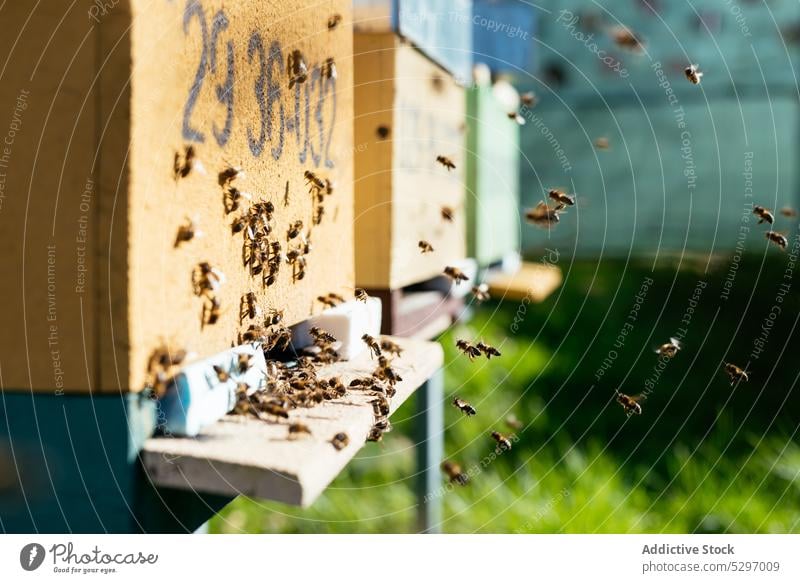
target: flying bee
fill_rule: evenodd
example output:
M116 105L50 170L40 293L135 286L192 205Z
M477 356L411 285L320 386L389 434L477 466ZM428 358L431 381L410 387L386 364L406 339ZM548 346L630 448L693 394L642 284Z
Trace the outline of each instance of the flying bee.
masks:
M319 345L332 344L337 342L337 339L333 335L326 331L319 328L319 327L314 326L309 329L309 335L311 335L315 342L315 343Z
M475 358L480 356L481 352L478 348L467 341L462 339L458 339L456 343L457 348L465 354L471 362Z
M251 366L252 356L246 353L239 353L237 360L237 370L240 374L244 374Z
M375 338L370 335L365 333L361 337L364 342L367 346L370 352L370 356L380 357L382 355L381 348L378 342Z
M543 228L548 228L552 225L554 225L560 221L559 213L563 210L564 206L562 202L553 207L549 207L545 202L540 202L532 209L528 209L525 213L526 220L538 227Z
M477 302L482 302L486 301L490 299L489 288L488 284L484 283L472 287L471 292L473 296Z
M233 166L228 166L218 174L218 182L220 186L224 188L230 185L230 183L236 179L245 177L246 174L242 168Z
M323 78L328 79L337 79L338 75L334 59L332 57L328 57L324 62L321 67L321 74Z
M512 445L509 438L503 434L497 431L492 431L491 436L497 444L496 450L498 454L511 449Z
M644 51L645 43L642 37L625 26L617 26L610 29L609 33L616 45L635 53L641 53Z
M196 156L196 152L193 145L186 146L183 154L176 152L174 156L173 169L175 179L184 178L188 176L194 168L202 169L202 166Z
M287 233L287 239L290 240L296 238L301 233L303 226L303 220L296 220L290 227Z
M691 64L685 68L684 72L686 77L692 84L697 85L701 83L701 78L703 77L703 73L699 69L698 64Z
M345 299L340 295L332 292L328 294L328 298L334 301L338 304L345 303Z
M380 346L381 350L393 356L399 356L402 354L403 350L399 345L392 341L386 338L382 338L380 342Z
M309 170L304 171L304 175L306 182L310 187L310 192L315 192L313 191L321 192L326 189L326 185L324 181L313 172Z
M794 208L788 207L784 207L780 209L780 214L783 216L788 218L792 218L797 217L798 213Z
M555 201L560 204L567 206L575 206L575 197L567 194L559 189L551 189L548 193L549 198Z
M436 156L436 161L443 166L449 171L456 168L456 166L452 160L448 157L441 155Z
M288 430L288 435L290 439L292 439L304 435L311 436L312 432L308 426L302 423L297 422L289 425Z
M767 231L764 236L771 242L783 250L785 250L788 244L786 236L781 233L773 231Z
M610 147L610 142L608 138L604 137L598 137L593 142L596 149L601 150L608 150Z
M342 15L337 13L332 15L328 17L327 26L330 31L334 29L342 22Z
M225 188L223 195L223 205L227 215L239 209L245 200L248 201L252 200L252 195L246 192L244 192L234 187Z
M432 245L428 242L424 240L420 240L418 243L418 247L420 248L420 252L423 254L429 253L434 251L434 249Z
M533 91L529 91L520 95L520 99L522 104L527 107L530 108L536 105L538 99L536 95Z
M454 221L455 211L452 207L448 206L442 206L440 210L442 219L447 222L451 223Z
M628 417L634 414L638 415L642 415L642 409L640 402L642 399L641 395L637 396L629 396L621 392L617 391L616 396L616 401L622 406Z
M354 293L356 300L366 303L369 297L368 293L362 288L355 288Z
M215 325L221 315L221 304L219 299L215 296L207 296L203 306L203 311L201 321L203 325Z
M474 346L490 360L493 357L498 357L502 354L495 348L481 341Z
M463 486L469 483L469 475L463 472L461 466L457 463L446 459L441 465L442 472L446 475L450 482Z
M451 266L444 267L443 273L453 281L457 285L462 281L466 281L469 279L459 268Z
M338 304L333 299L328 296L318 296L317 301L330 308L334 307Z
M735 385L738 382L745 382L749 381L749 374L744 370L740 368L736 365L731 363L724 363L724 370L729 377L731 386Z
M238 339L240 344L260 342L260 343L264 343L267 338L267 330L262 327L254 325L250 325L246 331L240 334Z
M505 424L511 429L515 431L520 431L523 427L523 423L513 413L508 415L505 419Z
M289 84L289 89L293 88L295 84L300 84L305 82L308 77L308 69L301 51L296 49L289 54L287 68L290 77Z
M341 450L348 446L349 442L349 438L347 434L343 432L339 432L331 439L331 443L336 450Z
M525 118L518 112L513 111L507 113L507 117L516 123L520 126L525 126L526 122Z
M759 205L755 205L753 208L752 213L759 218L758 224L761 224L766 221L767 223L772 224L774 223L774 216L771 210Z
M213 368L219 382L224 383L230 380L230 375L225 369L218 365L214 365Z
M669 342L662 344L655 352L660 355L664 356L671 359L682 349L682 344L676 338L670 337Z
M192 219L187 219L186 224L179 226L174 245L175 248L179 247L181 243L190 241L196 237L200 237L204 234L197 227L195 223Z
M472 416L476 415L477 411L470 403L459 398L455 397L452 402L452 405L458 409L467 416Z

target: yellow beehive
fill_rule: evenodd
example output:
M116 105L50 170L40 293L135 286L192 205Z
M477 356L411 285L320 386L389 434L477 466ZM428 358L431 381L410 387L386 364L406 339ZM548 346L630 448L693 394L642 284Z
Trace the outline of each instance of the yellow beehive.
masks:
M3 8L4 25L23 34L0 36L0 49L9 57L0 92L3 116L16 109L14 137L1 155L0 242L4 249L0 282L1 316L0 364L3 388L83 392L135 391L144 387L148 357L161 342L205 356L229 347L249 322L240 323L239 311L241 296L253 290L263 313L272 308L284 310L284 323L292 324L321 309L313 299L323 293L351 294L354 283L353 250L353 99L351 7L347 0L330 0L310 7L300 0L191 0L178 2L58 0L38 9L17 1ZM300 220L312 243L303 280L293 277L293 267L284 262L272 286L242 264L244 233L233 234L231 224L251 202L243 196L239 209L227 213L218 173L234 165L246 172L231 184L256 200L274 204L270 240L280 241L284 252L302 239L288 239L289 226ZM194 295L192 273L204 261L226 275L217 293L222 312L214 325L201 322L207 298ZM307 169L336 186L325 198L322 222L314 226L315 204L303 175ZM198 161L186 177L174 177L175 154L183 154L192 144ZM192 220L203 235L175 247L178 228Z

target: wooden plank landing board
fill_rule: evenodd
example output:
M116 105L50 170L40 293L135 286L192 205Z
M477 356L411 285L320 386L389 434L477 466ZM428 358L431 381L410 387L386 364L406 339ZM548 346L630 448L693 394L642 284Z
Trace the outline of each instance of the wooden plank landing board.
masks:
M305 506L310 505L363 446L374 419L369 397L365 392L351 391L344 398L322 403L315 408L291 410L289 419L274 423L238 416L228 416L203 432L196 438L156 437L147 440L141 455L148 475L156 485L216 494L243 495ZM392 413L418 388L430 378L443 364L443 352L439 343L393 338L404 350L400 357L395 358L392 365L404 379L396 385L397 394L390 400ZM352 361L336 363L318 370L319 377L340 376L346 385L355 377L369 375L378 363L364 353ZM298 421L308 425L313 435L292 440L287 439L288 424ZM337 452L329 440L340 431L349 435L349 446Z
M531 302L540 302L547 298L552 292L560 286L563 278L561 270L553 265L524 262L518 271L512 274L499 272L486 276L492 298L498 300L521 300L527 297Z

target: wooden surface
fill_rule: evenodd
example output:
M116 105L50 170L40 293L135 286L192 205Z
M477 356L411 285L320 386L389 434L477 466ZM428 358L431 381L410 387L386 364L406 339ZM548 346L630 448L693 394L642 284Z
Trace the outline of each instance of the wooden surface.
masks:
M519 270L511 275L500 272L487 273L486 280L489 285L492 299L497 300L520 300L527 298L533 302L541 302L560 286L562 279L562 272L557 266L535 263L523 262Z
M158 437L146 441L142 456L147 473L156 485L220 494L243 495L276 500L291 504L307 506L314 501L363 445L374 418L369 396L352 390L346 397L311 408L292 411L289 420L273 423L242 417L227 417L195 438ZM395 411L410 395L443 365L443 351L437 343L394 338L406 350L392 363L404 380L396 385L397 393L391 401L391 412ZM339 375L346 385L355 377L370 374L376 366L376 361L364 353L353 361L338 363L325 368L323 376ZM287 440L287 425L298 420L309 426L314 436L293 440ZM344 431L350 438L350 445L339 452L328 442L335 434Z
M21 89L31 92L13 148L0 227L5 278L0 293L4 305L0 361L5 389L117 392L142 389L149 355L161 342L205 356L230 346L239 332L238 312L241 295L253 290L263 310L281 308L289 325L323 308L313 298L332 291L348 297L354 285L352 217L352 27L349 1L329 0L311 6L299 0L204 0L154 3L148 0L120 0L94 20L86 13L101 2L56 0L39 9L18 1L2 9L7 34L0 40L11 65L0 92L2 109L11 114ZM234 185L276 205L272 236L286 245L288 224L302 219L305 232L312 221L312 200L302 173L307 169L335 182L335 192L326 199L323 223L313 228L305 278L293 283L290 266L283 263L276 284L267 289L242 266L242 234L232 235L230 225L238 213L225 214L218 173L229 164L241 166L248 174ZM192 269L204 260L223 272L227 280L218 293L223 310L217 325L201 328L202 299L192 294ZM205 170L176 181L173 175L174 154L192 143ZM302 50L309 80L290 89L286 59L294 49ZM205 235L175 248L177 229L191 217ZM337 78L322 76L321 64L333 57ZM344 19L334 30L327 29L328 18L338 12Z
M355 139L358 146L355 151L356 201L355 221L356 283L363 288L396 289L437 276L449 262L465 257L464 138L465 93L445 71L391 33L381 34L356 34L354 43L355 91ZM435 160L438 155L450 156L457 168L449 172ZM447 224L441 217L441 206L449 206L455 210L455 221ZM418 249L418 240L430 241L436 252L422 255ZM385 140L377 136L378 126L388 127L389 135Z

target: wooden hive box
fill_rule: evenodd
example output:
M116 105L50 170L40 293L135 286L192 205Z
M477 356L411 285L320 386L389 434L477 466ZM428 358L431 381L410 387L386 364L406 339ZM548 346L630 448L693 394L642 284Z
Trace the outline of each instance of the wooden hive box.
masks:
M465 91L444 70L392 33L365 33L354 36L355 102L355 208L356 284L364 288L397 289L439 275L449 262L466 257L465 237L464 172ZM440 154L451 158L457 167L449 171L436 161ZM422 255L418 246L420 240L429 241L436 251ZM442 207L449 207L454 211L453 222L442 219Z
M508 112L494 96L491 86L473 86L467 92L467 195L468 223L467 236L469 256L475 258L482 267L500 261L505 256L519 251L521 227L519 201L520 130L516 122L508 118Z
M263 311L281 309L289 325L322 308L313 301L321 293L351 294L354 283L352 163L353 131L351 7L346 0L330 0L310 6L299 0L194 0L168 1L121 0L111 3L57 0L39 8L17 1L3 8L4 26L23 33L0 37L0 46L9 57L0 94L4 116L13 112L14 134L1 154L2 192L0 215L3 272L0 359L3 387L52 393L137 391L144 386L149 355L162 343L206 356L230 347L247 323L239 324L241 296L253 290ZM292 267L284 262L274 284L266 286L243 265L243 233L233 234L231 224L243 211L226 212L218 173L232 164L247 172L232 185L274 205L271 239L294 248L299 238L288 241L289 225L300 220L312 243L303 280L292 278ZM218 323L204 326L200 320L206 299L193 294L192 273L201 262L208 262L227 276L216 294L222 305ZM334 192L325 198L325 214L320 225L312 226L314 205L303 175L307 169L335 183ZM184 179L174 177L174 157L191 144L205 172L197 165ZM288 58L298 49L308 69L306 79L290 85ZM175 247L177 230L191 218L204 235ZM341 16L329 27L330 16Z

